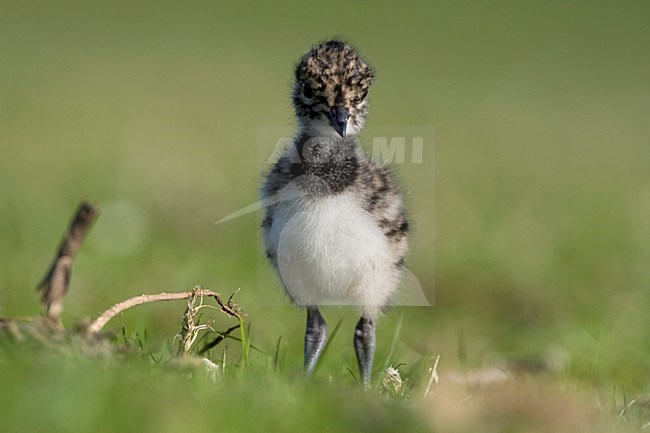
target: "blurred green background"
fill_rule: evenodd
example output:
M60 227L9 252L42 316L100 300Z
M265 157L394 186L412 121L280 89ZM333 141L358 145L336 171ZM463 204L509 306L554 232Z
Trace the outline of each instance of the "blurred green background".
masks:
M259 127L281 127L290 135L295 127L289 97L293 63L314 43L340 34L353 43L377 70L367 127L432 126L436 140L426 140L422 164L398 165L415 225L408 265L434 306L395 308L379 323L379 357L384 356L400 315L404 314L397 361L411 363L425 354L441 354L441 370L505 364L545 365L549 359L561 359L564 373L607 396L615 385L636 392L647 392L650 375L650 4L646 1L350 2L175 2L0 2L0 10L0 316L28 316L40 312L34 288L44 274L77 202L85 196L103 211L74 264L72 283L63 316L64 325L84 316L94 316L118 301L139 293L186 290L197 284L228 294L241 287L236 299L248 314L252 343L271 354L281 335L289 367L300 370L304 314L290 307L268 306L286 302L259 249L258 212L217 225L215 221L255 201L264 162L274 149L259 142ZM145 330L152 347L165 347L178 330L183 304L146 305L109 324L112 329ZM356 368L351 342L356 313L328 308L326 315L331 324L343 319L340 335L332 342L330 372L344 377L346 367ZM0 379L19 395L22 381L58 388L24 368L18 379Z

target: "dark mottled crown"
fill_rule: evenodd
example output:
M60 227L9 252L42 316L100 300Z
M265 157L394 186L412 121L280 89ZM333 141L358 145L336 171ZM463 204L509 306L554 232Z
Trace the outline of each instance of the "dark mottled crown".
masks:
M365 113L366 103L365 98L373 78L372 68L364 61L351 46L339 40L332 40L320 44L314 47L302 56L296 67L295 74L296 81L294 86L293 99L297 115L301 120L316 119L328 109L342 103L349 113L354 126L361 127Z

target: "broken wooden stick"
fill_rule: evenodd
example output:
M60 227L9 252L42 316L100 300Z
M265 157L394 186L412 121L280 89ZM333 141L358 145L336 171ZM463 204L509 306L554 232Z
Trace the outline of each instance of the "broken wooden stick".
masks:
M81 245L86 234L99 214L99 209L88 202L84 200L80 204L71 223L69 228L60 245L56 256L47 273L41 282L37 287L37 291L41 292L41 304L46 308L46 317L57 322L63 308L63 300L68 290L73 260Z
M173 293L146 294L130 298L114 305L109 309L103 313L89 325L86 329L88 333L93 334L99 333L104 326L115 316L121 312L138 305L154 302L165 301L188 299L197 297L213 297L221 308L219 309L230 316L239 318L243 315L237 308L237 306L231 302L224 303L221 299L219 294L210 290L204 289L199 286L193 290L185 292Z

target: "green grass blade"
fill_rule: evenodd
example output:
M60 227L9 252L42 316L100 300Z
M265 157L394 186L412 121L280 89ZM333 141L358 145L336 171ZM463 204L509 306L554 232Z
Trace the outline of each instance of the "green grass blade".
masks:
M335 337L339 330L343 320L341 318L335 326L331 334L327 340L320 356L316 362L315 366L314 367L314 373L316 372L319 366L321 361L326 354L330 346L331 342Z
M282 337L281 334L278 338L273 359L273 364L275 372L280 370L280 353L281 347Z
M248 358L250 346L250 342L248 341L244 322L241 316L239 318L240 328L242 355L242 363L244 366L248 364Z
M346 368L346 370L352 377L359 387L364 387L358 379L354 372L350 368Z
M267 357L271 356L267 353L263 351L258 347L249 342L247 344L248 349L253 349L253 350ZM225 335L225 338L231 339L237 341L241 343L242 339L239 337L231 335Z
M382 367L382 371L385 371L391 364L393 355L394 355L402 330L404 318L404 310L402 309L396 325L394 333L389 350L384 363Z

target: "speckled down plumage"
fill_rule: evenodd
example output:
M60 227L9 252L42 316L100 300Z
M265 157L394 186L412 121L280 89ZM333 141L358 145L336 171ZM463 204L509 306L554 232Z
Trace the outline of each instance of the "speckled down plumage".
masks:
M364 122L367 106L366 96L373 77L371 68L347 45L339 41L332 41L316 47L303 56L296 68L296 83L293 89L293 100L300 126L294 142L273 165L267 174L261 195L265 203L265 216L262 224L267 255L291 300L298 305L356 305L364 317L376 318L396 291L408 246L408 223L401 192L387 168L367 157L356 137ZM331 127L327 113L336 104L342 105L349 114L346 136L341 136Z

